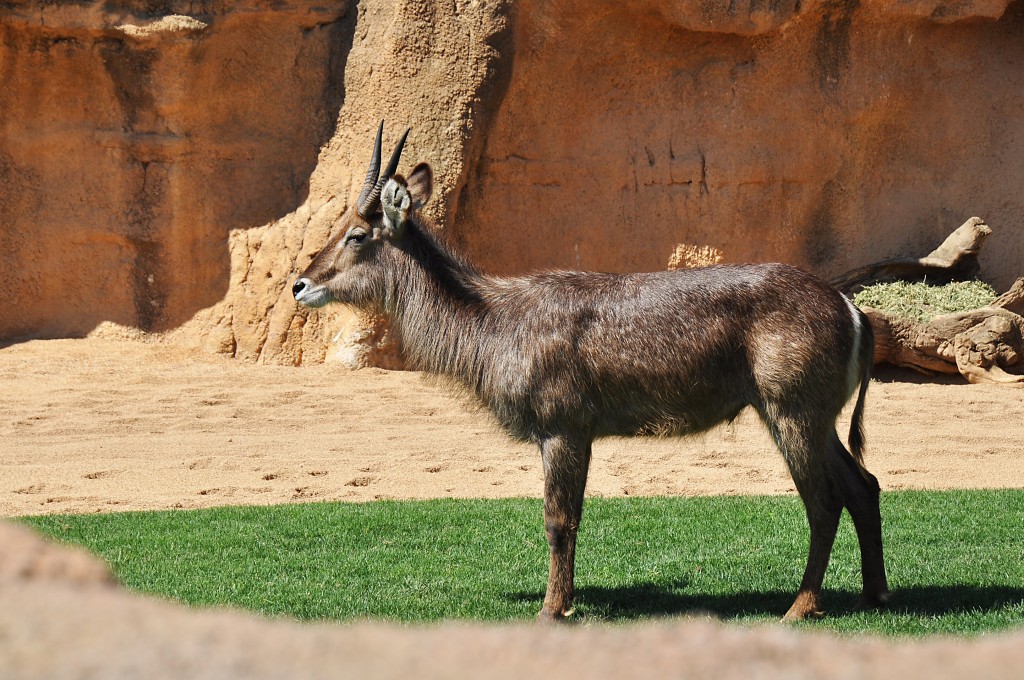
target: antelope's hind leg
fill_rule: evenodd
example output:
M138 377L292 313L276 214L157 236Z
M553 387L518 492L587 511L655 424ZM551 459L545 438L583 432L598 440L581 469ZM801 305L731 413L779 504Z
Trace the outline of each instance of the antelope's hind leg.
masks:
M559 436L547 438L540 443L545 478L544 497L544 517L546 534L550 550L549 577L543 607L537 618L542 621L558 621L571 614L574 596L574 567L576 538L582 515L586 481L591 455L591 441Z
M827 568L843 507L840 491L831 480L827 450L831 425L826 426L819 420L805 416L772 415L763 418L785 459L799 494L804 504L810 531L808 559L801 584L794 602L783 617L783 621L791 621L818 618L824 614L820 602L821 588Z
M824 615L820 600L823 581L831 554L842 510L842 503L833 493L822 493L820 488L809 484L805 480L796 484L803 500L810 529L810 540L807 565L795 601L783 617L783 621L793 621L811 618L819 618ZM815 485L822 480L815 480Z
M835 469L834 475L842 491L843 501L853 521L857 534L861 557L863 588L859 607L865 609L884 607L889 600L889 593L883 555L883 547L880 510L880 489L877 479L859 464L847 450L834 432L830 442L831 460Z

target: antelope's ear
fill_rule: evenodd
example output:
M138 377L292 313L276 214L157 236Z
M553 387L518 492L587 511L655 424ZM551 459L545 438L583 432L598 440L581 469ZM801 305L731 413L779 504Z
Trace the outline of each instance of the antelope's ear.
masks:
M400 175L395 175L388 180L381 195L381 204L385 222L384 236L392 240L400 237L409 214L421 208L431 198L433 185L432 172L427 163L421 163L415 167L407 180Z
M418 210L429 201L432 195L433 183L432 171L429 165L425 163L419 163L412 171L408 178L408 189L412 197L412 210Z
M401 234L410 211L413 207L413 200L406 181L401 175L395 175L386 182L381 195L381 203L384 220L384 236L391 240L398 238Z

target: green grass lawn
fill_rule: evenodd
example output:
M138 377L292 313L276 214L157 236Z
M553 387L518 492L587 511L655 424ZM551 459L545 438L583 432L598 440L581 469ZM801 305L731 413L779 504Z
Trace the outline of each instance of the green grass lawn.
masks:
M131 588L199 606L228 605L302 619L384 619L412 622L460 619L503 621L531 619L540 608L546 581L547 553L539 500L507 500L345 503L220 508L209 510L31 517L21 521L57 538L82 545L106 558L121 581ZM808 534L801 504L793 497L591 499L587 501L577 558L577 618L582 621L624 621L705 611L732 622L776 621L790 604L803 571ZM899 492L883 494L882 506L890 584L895 594L888 612L854 612L859 586L859 557L852 525L845 515L826 580L824 604L830 616L805 626L817 629L893 634L974 633L1024 626L1024 490L999 491Z

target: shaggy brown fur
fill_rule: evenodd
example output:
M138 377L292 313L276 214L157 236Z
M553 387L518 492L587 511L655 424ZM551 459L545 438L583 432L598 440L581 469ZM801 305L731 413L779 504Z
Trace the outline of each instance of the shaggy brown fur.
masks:
M431 168L421 163L406 179L390 176L376 206L362 201L341 219L333 237L294 284L296 300L314 307L337 301L389 314L410 367L455 378L473 392L512 436L539 444L545 474L544 513L551 558L548 588L540 617L557 620L572 611L575 548L593 439L608 436L675 436L703 431L751 406L759 413L784 456L805 506L811 531L809 559L799 593L786 619L820 616L819 594L843 506L851 512L861 545L864 606L882 606L888 595L883 559L878 483L862 464L862 415L874 347L869 323L841 294L810 274L781 264L717 266L691 270L623 275L581 272L550 272L507 278L484 275L458 256L423 225L415 211L431 197ZM858 395L850 435L851 456L838 437L834 425L842 408L855 391Z

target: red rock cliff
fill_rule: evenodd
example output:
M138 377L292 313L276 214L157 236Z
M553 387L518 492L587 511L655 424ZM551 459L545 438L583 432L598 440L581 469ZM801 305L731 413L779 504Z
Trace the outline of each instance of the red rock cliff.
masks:
M248 360L296 363L338 356L350 362L390 360L366 351L381 339L344 309L298 311L288 293L289 279L325 241L331 222L356 194L377 120L414 128L405 159L430 161L438 172L439 194L430 214L482 267L498 273L559 266L618 271L662 269L679 252L711 253L730 261L783 259L829 275L881 257L925 251L970 215L983 215L996 229L982 265L998 287L1010 283L1024 258L1024 163L1024 1L820 0L601 3L527 0L369 0L362 3L125 1L60 3L24 0L0 8L0 338L79 335L106 321L153 330Z

